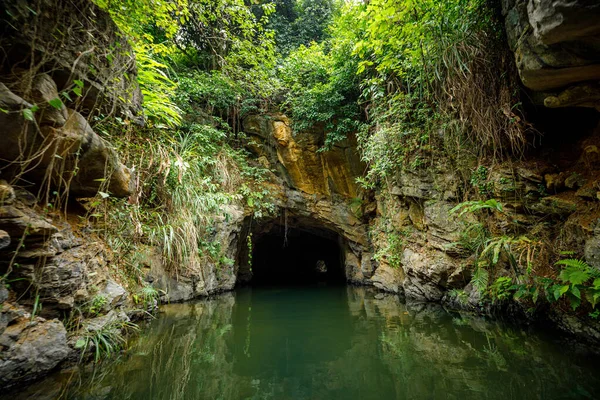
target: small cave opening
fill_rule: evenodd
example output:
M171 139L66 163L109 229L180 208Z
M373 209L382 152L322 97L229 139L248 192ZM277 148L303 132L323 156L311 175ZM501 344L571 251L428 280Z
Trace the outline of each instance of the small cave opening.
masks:
M339 235L325 228L314 227L288 226L273 224L268 229L253 233L252 259L252 276L248 283L253 286L268 285L307 285L320 283L335 284L345 283L344 263L341 242Z
M527 108L527 119L540 134L535 141L531 154L544 158L550 162L562 167L567 167L578 158L581 152L580 144L582 140L592 136L600 123L600 114L595 109L582 107L549 108L530 105Z

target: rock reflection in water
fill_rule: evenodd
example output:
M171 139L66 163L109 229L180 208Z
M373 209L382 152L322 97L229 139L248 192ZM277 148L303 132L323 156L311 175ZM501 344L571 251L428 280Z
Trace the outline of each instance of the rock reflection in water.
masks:
M588 354L571 352L536 333L507 327L497 323L449 313L439 306L430 304L404 304L395 296L378 294L364 288L350 287L278 288L244 289L208 300L163 306L161 314L135 341L125 357L83 373L72 374L62 373L22 393L23 398L46 398L42 394L63 392L61 397L67 399L153 399L157 400L214 399L510 399L596 398L600 397L600 382L594 371L598 359ZM70 376L70 384L65 384L65 376Z

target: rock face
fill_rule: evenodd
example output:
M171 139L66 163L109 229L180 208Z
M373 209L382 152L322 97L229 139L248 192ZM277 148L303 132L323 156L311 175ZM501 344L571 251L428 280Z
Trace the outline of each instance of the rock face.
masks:
M0 249L0 277L10 272L10 287L0 281L0 387L9 386L37 378L47 373L73 354L74 341L67 338L67 332L62 322L54 318L67 316L76 308L91 320L82 320L82 329L90 331L95 326L103 326L101 321L129 321L122 309L128 304L129 293L111 274L110 253L99 238L79 232L76 236L71 225L60 218L51 219L52 215L42 215L36 207L35 196L21 188L15 188L0 180L0 193L8 193L4 202L0 202L0 235L3 245ZM90 306L96 299L102 299L102 306L90 312ZM33 309L37 315L32 318Z
M116 196L128 196L132 191L132 178L130 170L120 163L116 154L91 128L84 117L78 112L68 109L62 104L56 108L48 106L35 112L31 112L33 105L10 91L4 84L0 83L0 107L9 113L0 113L0 123L5 131L0 139L0 158L9 163L4 167L11 175L41 184L48 181L54 189L68 189L73 196L92 197L102 188ZM44 87L39 90L45 92L44 98L55 99L59 96L55 84L48 75L43 74L37 77Z
M62 323L57 320L47 320L36 316L32 321L30 314L18 309L14 310L10 309L2 311L0 323L0 387L4 387L16 382L28 381L39 377L47 373L54 368L68 356L69 350L67 343L67 333Z
M137 72L133 51L108 14L101 10L89 0L65 1L37 0L33 2L10 0L2 3L0 15L0 47L4 50L0 66L0 117L0 152L2 176L11 180L23 179L38 185L50 185L52 191L63 192L68 189L75 197L93 197L100 190L119 197L128 196L132 191L132 172L120 162L114 150L92 130L88 122L94 117L124 116L141 123L141 94L136 78Z
M600 63L598 57L600 50L599 34L600 4L594 0L555 1L547 0L504 0L502 3L505 16L507 36L511 50L514 52L517 65L523 84L528 88L542 93L545 105L551 107L573 106L600 107L600 90L597 85L600 78Z
M79 109L86 116L93 112L105 114L118 113L140 121L142 96L136 79L137 71L133 51L108 14L97 7L91 0L36 0L32 2L16 0L3 1L0 16L0 46L4 51L2 69L4 78L8 77L15 85L14 91L22 97L29 99L32 81L37 73L47 72L56 83L60 92L71 92L76 85L75 80L83 82L81 97L74 93L62 99L71 103L81 103ZM34 76L18 76L20 67L34 72Z
M275 215L252 223L252 218L246 216L241 231L242 238L251 233L256 240L280 224L281 218L285 219L287 226L299 228L316 235L325 235L329 239L340 239L345 261L346 276L349 281L370 285L375 267L370 249L367 223L362 217L360 191L356 183L364 168L357 151L356 140L352 136L327 151L320 151L324 141L324 132L317 129L303 132L294 131L292 122L284 115L277 112L264 115L254 115L246 118L243 125L246 134L250 137L247 147L262 164L272 169L270 193L277 210ZM252 275L245 242L238 240L237 273L241 281L250 280Z
M244 121L244 131L252 137L248 147L264 158L270 166L275 167L290 188L309 194L330 195L339 195L352 198L357 196L357 187L355 179L362 174L362 165L356 146L356 139L352 136L342 142L337 143L331 150L319 152L324 142L324 133L318 130L299 133L292 130L292 121L284 115L279 113L249 116Z

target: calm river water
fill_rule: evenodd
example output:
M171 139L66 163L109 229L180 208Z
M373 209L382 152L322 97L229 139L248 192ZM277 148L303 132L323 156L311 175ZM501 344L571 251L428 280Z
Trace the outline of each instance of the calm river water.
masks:
M361 287L315 287L246 288L208 300L163 306L157 319L149 323L134 340L126 354L119 359L82 372L76 369L57 374L39 384L12 396L11 399L127 399L134 400L267 399L322 400L341 399L600 399L600 358L557 343L551 335L538 331L516 329L478 318L447 312L437 305L406 305L393 296L378 294Z

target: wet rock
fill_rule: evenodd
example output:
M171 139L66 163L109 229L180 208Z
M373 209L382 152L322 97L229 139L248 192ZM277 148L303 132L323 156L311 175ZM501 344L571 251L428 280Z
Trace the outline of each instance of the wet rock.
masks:
M352 251L348 249L345 253L345 273L346 279L350 282L355 283L359 283L363 282L364 278L361 267L360 261L357 255Z
M575 315L568 314L560 311L561 310L554 310L549 312L548 316L549 318L557 328L563 331L589 343L600 344L600 322L589 318L581 318Z
M37 378L45 374L54 368L67 357L69 351L66 331L60 320L48 320L38 317L31 321L29 315L25 315L16 322L11 323L0 335L0 387L7 386Z

